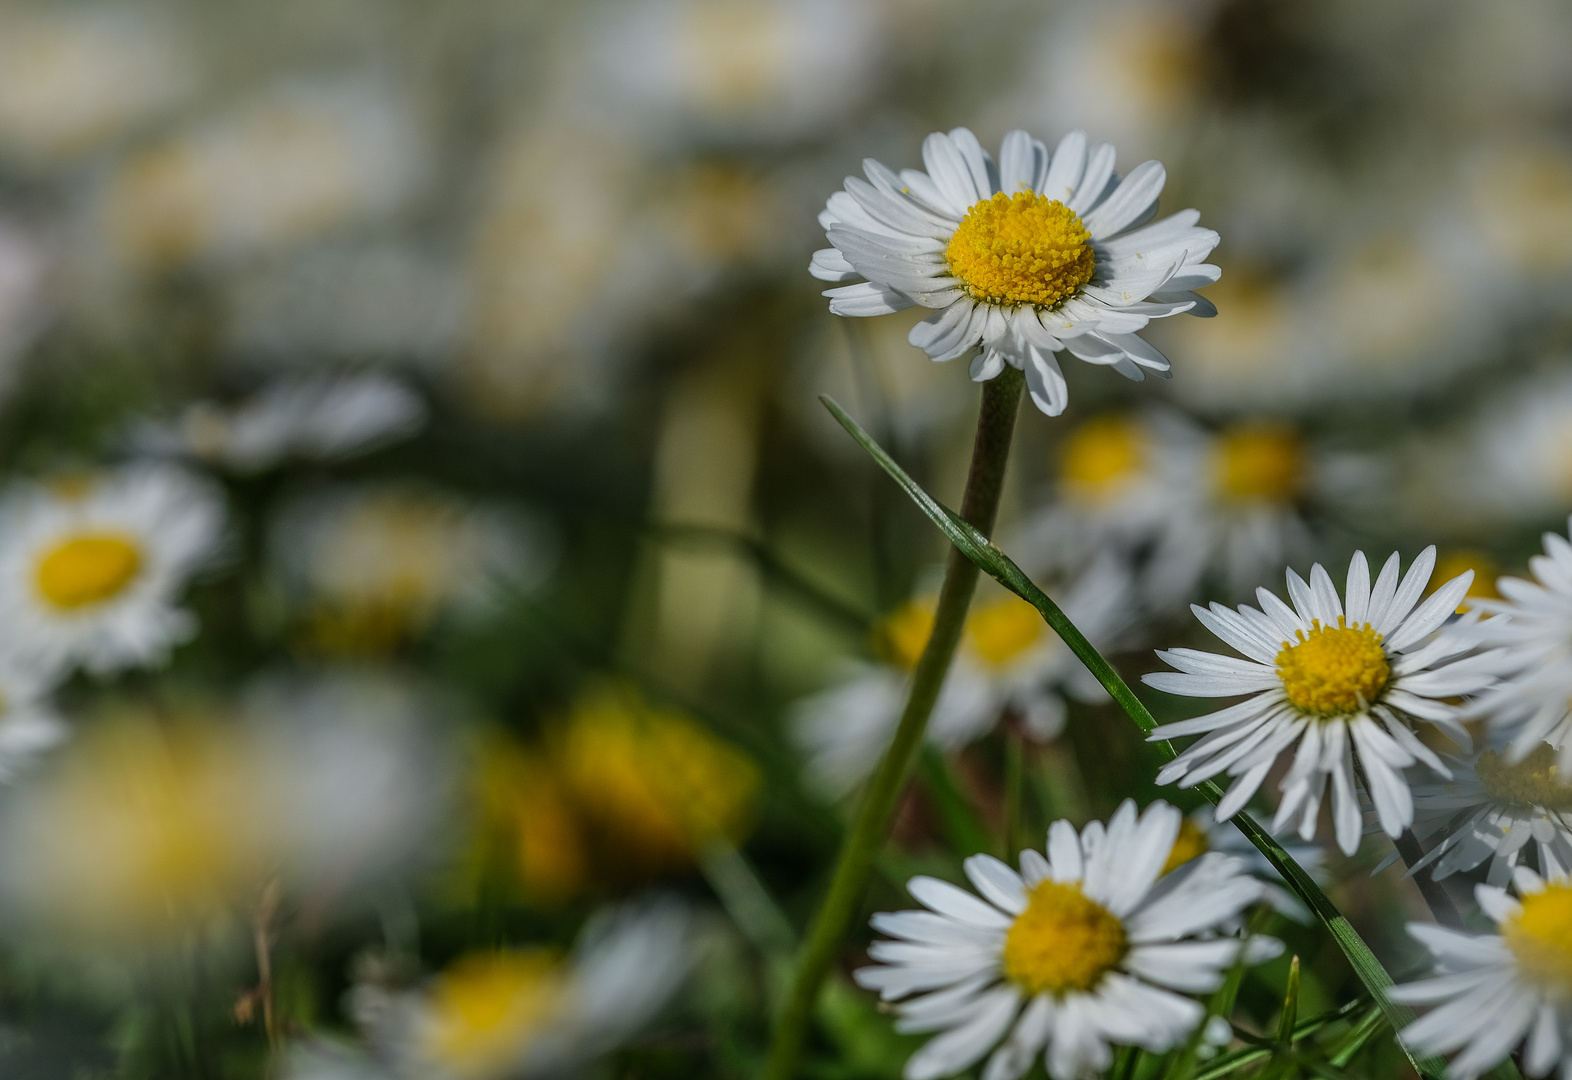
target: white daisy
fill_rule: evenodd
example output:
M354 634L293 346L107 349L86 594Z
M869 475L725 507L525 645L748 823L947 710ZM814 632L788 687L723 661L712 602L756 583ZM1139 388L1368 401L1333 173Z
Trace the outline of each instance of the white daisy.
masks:
M1522 1069L1533 1078L1555 1073L1563 1080L1572 1079L1572 879L1562 876L1547 880L1520 866L1512 876L1520 899L1513 899L1502 887L1476 885L1475 895L1482 910L1497 924L1498 935L1475 935L1427 924L1410 924L1408 931L1436 956L1436 977L1395 987L1390 993L1397 1001L1436 1007L1402 1031L1402 1039L1417 1052L1446 1054L1458 1051L1447 1071L1452 1080L1471 1080L1502 1061L1522 1044Z
M191 637L196 625L192 614L175 606L176 595L195 569L213 554L223 522L222 498L210 484L177 467L144 464L127 466L86 480L27 487L11 497L0 522L0 610L5 612L13 644L29 661L46 666L79 662L95 673L161 662L171 647Z
M1016 1080L1041 1052L1054 1080L1074 1080L1110 1066L1110 1042L1161 1052L1178 1044L1202 1021L1206 1009L1183 994L1211 991L1241 954L1239 938L1209 936L1261 897L1261 888L1232 857L1211 853L1166 876L1161 872L1180 828L1181 814L1160 801L1138 818L1134 802L1126 800L1105 828L1095 821L1079 835L1069 821L1056 821L1048 833L1047 858L1032 849L1021 853L1020 874L992 856L975 855L964 862L967 875L983 898L929 876L912 878L907 890L929 910L875 914L871 925L896 940L875 942L868 952L877 965L856 971L855 981L897 1004L899 1031L940 1032L905 1064L907 1080L927 1080L962 1072L993 1049L982 1080ZM1276 942L1246 950L1246 960L1264 959Z
M293 457L311 460L344 458L414 433L425 421L428 412L422 399L402 382L384 374L368 373L337 376L310 375L276 380L253 397L230 408L206 400L188 405L176 423L168 427L148 425L132 436L138 448L155 453L184 454L241 473L262 471Z
M997 598L977 604L968 617L960 646L930 719L927 739L943 749L954 749L985 736L1005 714L1015 714L1027 734L1040 741L1056 737L1064 726L1068 698L1086 702L1106 701L1106 692L1032 605L1012 594L1002 592ZM808 773L816 785L830 794L842 794L869 773L894 735L905 700L908 678L932 630L932 607L911 603L893 614L875 633L889 665L854 664L840 683L795 705L790 722L796 739L809 757ZM1133 616L1133 597L1128 575L1113 561L1103 559L1066 589L1061 603L1068 617L1096 646L1105 646L1123 630Z
M0 783L12 779L41 754L63 742L69 733L66 723L56 710L49 696L58 681L58 672L26 661L9 648L0 657Z
M1218 821L1213 807L1204 805L1186 816L1165 866L1165 871L1172 871L1213 850L1240 859L1248 873L1262 883L1263 900L1284 916L1306 924L1310 923L1312 914L1286 886L1282 877L1262 853L1232 824ZM1282 842L1283 849L1300 867L1318 881L1324 881L1324 850L1316 844L1289 840Z
M1182 313L1215 314L1215 307L1193 291L1217 280L1219 270L1203 261L1219 241L1216 232L1197 227L1198 211L1186 210L1148 226L1167 175L1159 162L1147 161L1121 181L1114 169L1115 150L1106 142L1090 146L1080 130L1066 135L1050 157L1045 145L1019 129L1006 135L997 165L967 128L931 134L922 145L926 172L908 169L898 175L870 158L863 163L868 180L851 177L819 216L833 247L816 252L809 270L822 281L859 282L827 290L832 313L849 316L876 316L919 305L936 311L911 331L910 341L938 362L956 358L981 345L970 372L976 382L995 378L1007 364L1024 370L1032 400L1048 416L1065 410L1068 390L1054 354L1061 350L1139 381L1147 370L1167 375L1169 360L1137 334L1152 319Z
M1553 877L1572 870L1572 789L1558 774L1555 749L1542 744L1515 765L1497 750L1487 750L1468 759L1448 759L1453 779L1414 785L1415 834L1430 850L1409 872L1435 864L1431 875L1437 879L1473 869L1489 859L1487 883L1504 887L1523 853L1532 846L1540 873Z
M571 957L564 958L545 948L517 948L464 955L419 990L394 993L364 982L351 992L351 1006L375 1045L400 1075L425 1080L485 1080L574 1075L591 1059L616 1047L650 1021L675 991L692 965L695 946L692 914L673 900L648 902L602 913L585 928Z
M1572 689L1572 543L1560 535L1548 533L1543 537L1544 553L1529 560L1533 581L1504 576L1496 583L1503 600L1481 598L1472 602L1477 609L1509 617L1487 619L1473 628L1479 643L1503 647L1504 677L1499 686L1479 700L1471 714L1485 718L1494 738L1506 742L1508 761L1520 761L1545 742L1559 750L1558 767L1562 773L1572 772L1572 713L1568 713Z
M1152 740L1205 734L1159 773L1157 782L1192 786L1222 773L1237 777L1216 812L1225 821L1250 800L1282 753L1297 743L1293 764L1281 782L1282 797L1272 829L1297 818L1302 839L1313 837L1326 782L1332 782L1334 830L1341 850L1352 855L1359 842L1362 815L1354 789L1356 760L1385 832L1396 837L1413 821L1413 798L1400 770L1419 761L1448 776L1444 763L1408 727L1414 719L1435 724L1462 746L1470 745L1456 708L1443 699L1477 693L1493 685L1494 653L1465 656L1474 646L1461 635L1432 636L1454 612L1473 578L1470 572L1450 581L1416 608L1436 560L1433 546L1422 552L1399 582L1399 558L1394 552L1372 587L1364 554L1356 551L1348 571L1345 606L1323 566L1315 564L1308 584L1291 569L1286 573L1292 608L1264 588L1256 590L1261 608L1191 607L1204 626L1246 656L1242 659L1190 649L1168 650L1157 655L1179 671L1143 675L1146 684L1171 693L1201 697L1248 695L1248 699L1215 713L1155 728Z

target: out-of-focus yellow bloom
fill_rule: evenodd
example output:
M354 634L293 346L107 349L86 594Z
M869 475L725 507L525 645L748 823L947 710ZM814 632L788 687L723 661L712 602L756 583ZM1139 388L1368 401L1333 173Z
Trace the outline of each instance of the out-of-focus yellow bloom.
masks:
M585 820L631 869L652 872L689 864L712 836L740 840L749 826L761 775L750 759L681 713L653 706L625 689L592 693L581 700L549 742L553 759Z
M1475 576L1465 596L1465 601L1456 609L1460 614L1469 608L1468 598L1499 599L1500 595L1495 586L1496 580L1501 571L1499 564L1486 552L1469 548L1457 548L1442 552L1439 556L1426 595L1465 572L1472 570Z
M1146 474L1150 449L1146 431L1135 417L1121 415L1105 415L1084 422L1070 433L1063 448L1061 471L1066 490L1076 497L1094 502L1119 493Z
M544 949L529 949L463 956L439 975L428 991L425 1021L418 1037L418 1056L463 1079L502 1075L518 1059L533 1034L549 1023L562 1005L566 986L559 958Z
M552 765L538 749L528 748L500 737L482 739L476 746L476 764L470 781L475 804L475 839L466 856L466 878L477 879L484 889L515 882L527 896L548 902L561 902L581 892L589 882L591 854L580 818Z

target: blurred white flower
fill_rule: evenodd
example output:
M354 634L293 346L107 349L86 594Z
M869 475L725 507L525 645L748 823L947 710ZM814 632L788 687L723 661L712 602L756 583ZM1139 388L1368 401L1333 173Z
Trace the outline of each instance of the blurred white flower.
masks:
M0 898L14 927L45 930L66 947L124 946L157 949L180 941L196 927L222 928L247 921L267 882L277 878L290 896L319 908L400 865L426 836L443 782L442 759L411 725L394 716L355 709L354 694L339 693L323 707L297 694L284 709L257 709L250 718L200 709L104 716L50 764L24 780L0 810Z
M413 434L425 423L427 410L423 399L398 378L378 373L335 375L320 374L279 378L248 399L230 408L208 400L188 405L176 423L166 426L146 424L132 434L133 445L144 452L185 455L237 473L252 473L271 468L291 459L330 460L353 456Z
M387 215L401 207L417 189L426 167L423 148L407 103L394 88L375 81L345 77L333 81L289 82L167 138L140 148L117 165L103 187L97 212L113 251L133 266L177 264L191 259L248 256L297 244L350 222Z
M1421 512L1430 505L1443 515L1455 504L1457 516L1532 521L1564 513L1572 501L1572 373L1563 359L1529 378L1505 387L1489 399L1463 429L1426 443L1415 456L1418 479L1423 485Z
M1056 737L1065 725L1066 698L1095 703L1106 700L1106 692L1033 606L1011 593L975 603L967 619L960 647L932 713L927 731L928 741L944 749L954 749L983 737L1007 714L1015 716L1028 736L1042 741ZM852 664L841 682L793 705L789 722L796 742L809 759L807 770L812 782L828 794L841 795L871 772L893 736L905 701L909 676L932 630L932 607L916 601L895 612L875 631L876 643L888 664ZM1107 647L1134 619L1134 596L1128 576L1114 561L1099 561L1067 586L1058 600L1067 616L1097 648Z
M652 127L664 134L724 135L745 140L799 137L840 118L875 84L884 42L880 3L863 0L642 0L630 4L602 5L587 10L587 56L575 64L576 97L600 106L609 119L634 137L648 137Z
M143 5L102 3L70 5L13 5L0 13L0 147L26 162L49 166L94 149L128 129L179 103L195 86L193 60L168 14Z
M312 641L330 651L384 651L425 630L443 614L477 614L511 590L528 592L550 572L554 551L550 534L539 520L518 510L472 503L458 496L429 488L394 483L328 490L300 500L285 509L273 529L272 552L285 591L305 609Z
M926 172L908 169L898 175L871 158L863 163L868 180L848 177L844 191L833 194L819 218L833 247L815 252L809 271L819 279L843 284L826 292L832 312L845 316L878 316L917 306L935 310L909 337L935 361L955 359L981 346L969 369L974 382L996 378L1007 364L1025 371L1028 393L1039 410L1054 417L1066 408L1069 392L1055 355L1061 350L1139 381L1148 371L1167 376L1169 360L1136 333L1152 320L1185 313L1215 315L1214 306L1194 291L1218 280L1218 267L1203 262L1219 241L1216 232L1196 226L1200 213L1190 209L1151 224L1167 174L1159 162L1145 161L1122 180L1114 170L1115 149L1108 143L1089 144L1084 132L1072 131L1052 151L1021 129L1008 133L996 164L967 128L928 135L922 150Z
M1555 748L1543 743L1514 765L1498 750L1486 750L1467 759L1446 758L1453 775L1448 781L1428 779L1413 785L1415 809L1414 833L1430 849L1409 871L1409 875L1433 864L1432 876L1439 880L1459 871L1469 871L1489 860L1487 879L1490 885L1506 886L1524 851L1534 851L1539 872L1553 877L1572 870L1572 788L1558 772ZM1397 859L1395 852L1382 866Z
M47 669L79 662L94 673L163 662L170 649L195 633L195 618L176 605L177 595L193 572L214 555L224 517L222 497L210 483L174 466L139 464L47 485L28 485L10 495L0 513L0 603L8 639L23 657Z
M419 990L398 992L362 982L352 993L352 1004L373 1043L399 1076L422 1080L494 1080L569 1075L621 1044L650 1022L678 988L694 961L695 943L692 915L676 901L662 898L603 911L588 923L571 955L565 958L540 947L518 947L463 955Z

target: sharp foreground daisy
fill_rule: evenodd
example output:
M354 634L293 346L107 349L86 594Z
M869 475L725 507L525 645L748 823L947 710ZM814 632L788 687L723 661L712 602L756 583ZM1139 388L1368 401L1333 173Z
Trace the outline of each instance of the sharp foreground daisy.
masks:
M193 571L214 552L224 517L219 495L207 483L178 468L138 464L80 483L28 489L13 498L0 529L0 612L4 612L7 634L27 658L43 666L78 663L98 672L161 661L171 647L187 639L196 629L192 615L174 605L176 594Z
M1186 210L1149 225L1167 174L1159 162L1147 161L1122 180L1114 173L1115 148L1105 143L1090 145L1080 130L1064 136L1051 156L1044 144L1019 129L1006 135L997 164L967 128L931 134L922 145L926 172L908 169L898 174L870 158L863 163L868 180L850 177L819 217L833 247L816 252L809 270L823 281L856 282L825 291L834 314L871 317L921 305L935 312L911 331L910 341L938 362L953 359L982 346L970 372L976 382L995 378L1007 364L1024 370L1033 402L1048 415L1059 415L1067 405L1067 387L1054 355L1061 350L1139 381L1147 370L1166 375L1170 362L1136 333L1152 319L1183 313L1215 315L1215 308L1193 291L1217 280L1218 268L1203 261L1219 241L1216 232L1197 227L1198 211Z
M1572 543L1558 534L1544 535L1544 553L1528 562L1534 581L1503 577L1496 584L1504 600L1478 599L1473 604L1481 610L1510 617L1487 619L1476 628L1481 644L1503 646L1507 676L1495 690L1481 698L1474 712L1485 718L1494 736L1506 742L1509 761L1520 761L1544 742L1559 750L1557 763L1562 774L1572 773L1572 712L1568 712L1572 689Z
M1450 775L1438 756L1419 740L1409 726L1414 719L1438 725L1462 746L1469 738L1448 698L1479 693L1494 684L1495 653L1469 655L1473 642L1459 634L1431 638L1458 606L1473 578L1470 571L1447 583L1416 608L1435 563L1434 547L1425 549L1399 581L1399 557L1393 553L1372 587L1364 553L1354 553L1343 601L1322 565L1314 565L1308 584L1290 569L1286 577L1293 608L1264 588L1256 591L1261 610L1243 604L1234 612L1220 604L1191 609L1208 629L1245 655L1243 659L1189 649L1175 649L1157 654L1178 671L1147 674L1142 680L1160 690L1195 697L1250 696L1225 710L1153 729L1152 740L1205 734L1159 773L1158 782L1192 786L1224 772L1236 778L1216 812L1225 821L1249 801L1281 754L1297 743L1293 764L1283 779L1274 830L1297 818L1302 839L1312 838L1327 781L1333 788L1332 813L1338 845L1349 855L1358 847L1362 821L1353 781L1358 768L1385 831L1395 838L1413 821L1413 801L1401 769L1420 761L1443 775Z
M1504 887L1525 851L1533 853L1541 873L1553 876L1572 871L1572 788L1558 772L1555 749L1543 743L1523 760L1513 764L1498 750L1487 750L1469 759L1449 761L1453 779L1414 785L1415 834L1428 848L1427 854L1413 866L1411 873L1434 863L1433 877L1440 880L1456 872L1472 870L1489 859L1488 883Z
M1572 878L1558 877L1548 881L1522 867L1513 876L1520 899L1511 898L1503 888L1476 885L1476 897L1483 911L1497 923L1498 935L1473 935L1428 924L1411 924L1408 931L1436 956L1437 977L1396 987L1390 993L1396 1001L1437 1007L1401 1032L1403 1040L1420 1053L1459 1053L1451 1061L1448 1074L1453 1080L1472 1080L1499 1063L1522 1044L1521 1065L1531 1078L1555 1072L1564 1080L1572 1077Z
M1244 947L1239 938L1214 936L1217 930L1262 897L1262 888L1235 858L1211 852L1166 875L1162 874L1180 829L1180 811L1159 801L1138 818L1134 802L1126 800L1107 826L1092 822L1079 835L1068 821L1055 822L1048 835L1047 858L1032 849L1021 853L1020 874L992 856L975 855L964 863L967 875L983 898L934 878L914 877L907 888L928 910L875 914L872 926L896 940L875 942L868 951L877 964L854 973L858 983L895 1002L902 1032L942 1032L907 1061L907 1080L927 1080L959 1073L993 1050L983 1080L1017 1080L1041 1053L1054 1080L1074 1080L1109 1067L1112 1042L1162 1052L1180 1043L1203 1019L1206 1009L1183 994L1215 990ZM1246 952L1251 962L1273 954L1277 943L1258 938Z

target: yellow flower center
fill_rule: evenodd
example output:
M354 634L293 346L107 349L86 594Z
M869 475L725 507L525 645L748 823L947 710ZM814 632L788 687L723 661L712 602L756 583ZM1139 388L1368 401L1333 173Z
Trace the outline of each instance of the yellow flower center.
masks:
M1043 639L1049 630L1040 614L1031 604L1016 596L1010 595L1002 599L978 608L967 621L966 634L973 651L992 667L1002 667L1018 658Z
M55 547L39 561L37 568L38 587L45 598L56 607L69 610L105 601L119 594L141 569L143 559L141 549L134 539L117 533L77 535Z
M520 950L462 957L438 977L431 991L429 1021L422 1040L423 1057L462 1077L488 1077L502 1075L515 1063L529 1040L550 1019L559 1004L564 989L557 960L545 950Z
M1376 698L1390 677L1390 667L1382 645L1382 636L1367 623L1359 627L1348 627L1340 615L1337 627L1323 627L1318 619L1313 622L1311 632L1297 631L1298 643L1284 642L1282 651L1276 656L1276 669L1290 702L1302 711L1325 716L1338 716L1353 713Z
M933 605L915 601L906 604L891 613L873 631L873 642L876 655L887 662L908 670L914 669L932 633L935 618Z
M1031 994L1090 990L1123 959L1127 949L1127 934L1119 919L1099 904L1085 896L1077 884L1045 881L1033 888L1026 911L1017 917L1006 936L1003 953L1003 966L1006 976Z
M1502 926L1502 935L1517 960L1520 969L1530 978L1559 997L1572 999L1572 884L1552 884L1543 891L1522 897L1523 911Z
M1095 261L1090 234L1078 216L1063 204L1032 192L1017 192L1014 196L998 193L973 205L959 224L945 252L950 269L973 299L992 304L1049 307L1078 292L1093 276Z
M1556 750L1548 744L1541 744L1518 764L1509 764L1496 750L1486 751L1476 763L1475 772L1490 797L1498 803L1522 807L1539 807L1551 810L1572 811L1572 786L1565 785L1558 775Z
M1209 850L1209 839L1206 831L1187 818L1181 824L1179 832L1161 873L1166 874L1202 855Z
M1063 481L1072 493L1091 497L1106 497L1114 494L1141 473L1147 459L1147 440L1141 426L1130 417L1110 415L1095 418L1082 424L1072 432L1064 444L1061 471Z
M1291 500L1299 493L1305 474L1303 446L1297 434L1286 427L1265 423L1241 425L1224 432L1218 439L1214 461L1214 473L1217 490L1226 498L1239 501L1261 501L1284 502Z

